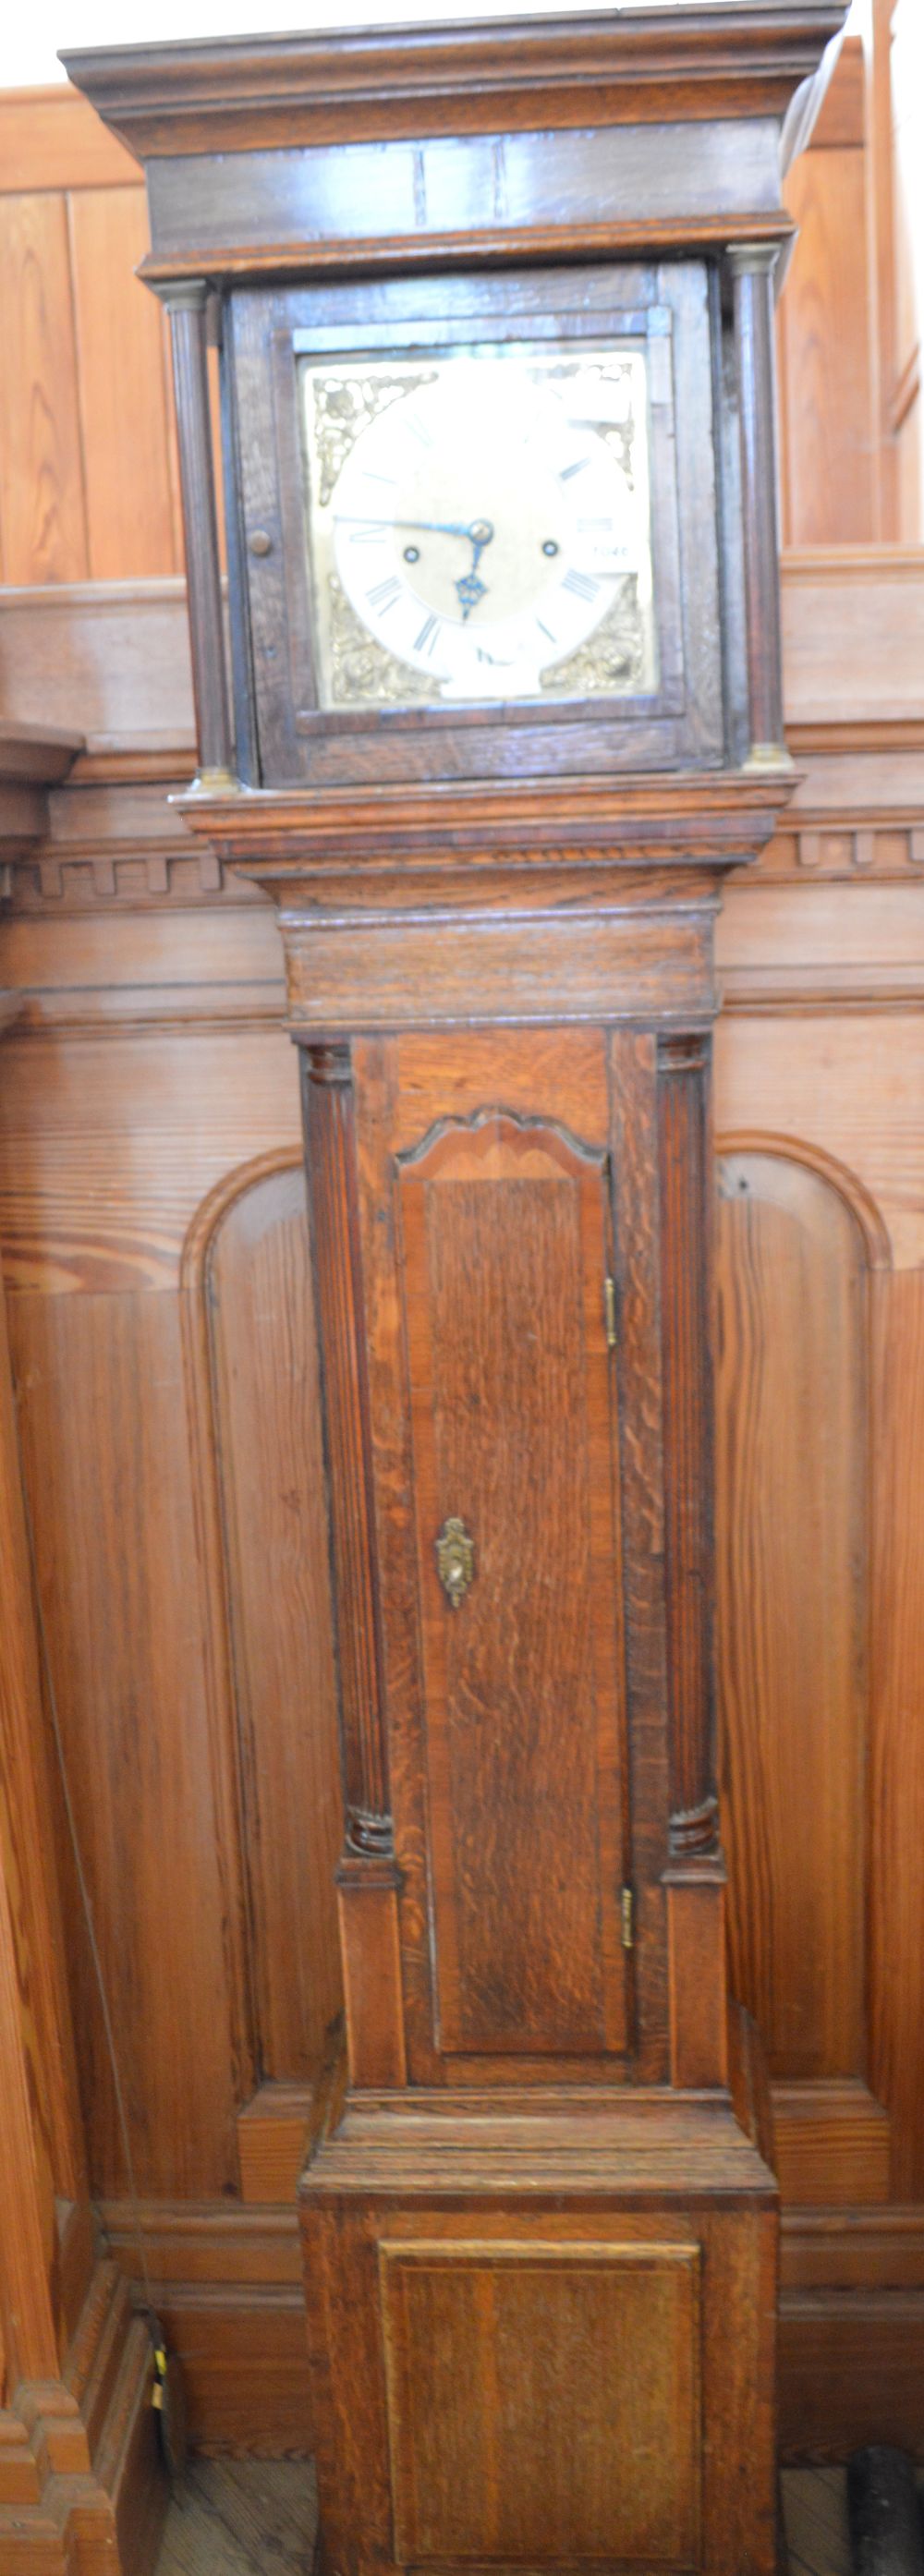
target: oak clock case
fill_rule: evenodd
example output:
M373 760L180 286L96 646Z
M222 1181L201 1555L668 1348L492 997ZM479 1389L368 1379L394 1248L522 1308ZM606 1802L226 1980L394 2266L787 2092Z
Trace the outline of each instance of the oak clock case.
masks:
M235 294L226 320L227 372L236 421L242 559L247 569L249 633L238 646L252 668L256 708L255 774L269 785L369 777L512 776L719 761L723 748L709 277L703 262L542 274ZM692 549L697 579L683 579Z
M195 838L276 902L301 1071L337 1642L344 1828L337 1878L346 2037L319 2080L299 2198L325 2576L576 2576L775 2576L774 2344L778 2214L754 2044L728 2000L714 1738L709 1106L715 922L724 874L764 849L791 790L782 740L772 389L773 268L788 227L780 189L781 123L842 15L835 0L704 0L703 7L321 39L293 38L92 58L82 79L148 167L153 281L171 308L201 772L182 809ZM206 368L207 311L220 309L235 746L229 721Z

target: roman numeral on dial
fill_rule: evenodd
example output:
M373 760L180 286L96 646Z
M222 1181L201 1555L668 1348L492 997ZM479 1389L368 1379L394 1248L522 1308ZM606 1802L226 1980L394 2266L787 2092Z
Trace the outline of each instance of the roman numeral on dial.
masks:
M437 616L429 615L414 642L414 650L421 652L426 651L432 656L441 622Z
M590 576L572 568L566 575L562 583L562 588L583 601L589 602L595 599L602 585Z
M374 585L366 591L366 597L370 604L383 612L396 603L401 596L402 588L400 581L396 576L392 575Z

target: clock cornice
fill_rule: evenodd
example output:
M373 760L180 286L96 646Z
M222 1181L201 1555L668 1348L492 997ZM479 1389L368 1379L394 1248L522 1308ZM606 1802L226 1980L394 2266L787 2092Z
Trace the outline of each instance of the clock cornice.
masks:
M249 37L69 51L60 56L69 77L139 160L368 139L558 129L628 123L784 116L796 91L816 74L822 52L844 24L842 0L717 0L684 12L632 8L583 17L511 18L495 22Z

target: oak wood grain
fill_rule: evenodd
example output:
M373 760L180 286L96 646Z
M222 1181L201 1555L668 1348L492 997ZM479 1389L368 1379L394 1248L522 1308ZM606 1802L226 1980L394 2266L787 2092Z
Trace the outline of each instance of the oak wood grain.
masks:
M446 2241L411 2238L379 2241L379 2259L397 2557L414 2565L467 2559L504 2561L617 2554L656 2565L696 2562L700 2525L699 2248L696 2243ZM613 2353L619 2348L632 2353L632 2370L613 2373ZM432 2357L425 2377L417 2365L424 2347Z
M353 133L432 133L434 114L453 131L532 126L538 113L551 128L586 124L591 99L605 121L657 121L673 112L695 125L709 115L778 115L799 81L817 70L822 46L843 20L838 6L804 2L783 20L743 9L680 24L664 22L657 10L639 8L616 29L569 18L502 21L489 35L475 22L423 35L412 27L314 34L147 49L85 49L64 58L69 76L138 154L219 152L233 135L238 148Z
M473 1122L438 1129L402 1160L399 1182L416 1494L441 2040L444 2048L509 2052L619 2050L626 2041L625 1960L620 1947L618 1893L625 1872L624 1743L618 1618L619 1540L613 1505L615 1465L612 1374L604 1330L604 1283L610 1262L604 1158L536 1117L521 1123L485 1108ZM476 1554L471 1592L454 1612L439 1587L434 1552L440 1529L453 1512L469 1527Z

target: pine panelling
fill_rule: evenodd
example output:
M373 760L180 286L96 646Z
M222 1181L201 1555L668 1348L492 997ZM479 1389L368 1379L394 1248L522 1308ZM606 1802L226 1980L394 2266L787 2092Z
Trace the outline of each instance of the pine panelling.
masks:
M85 1296L14 1298L10 1313L28 1495L35 1528L39 1583L81 1852L86 1869L128 2110L138 2187L149 2192L198 2196L235 2186L235 2064L223 1932L226 1908L211 1786L177 1308L170 1298ZM63 1837L60 1856L69 1925L69 1959L91 2173L97 2189L126 2189L123 2152L94 1979Z
M131 190L89 189L71 194L70 216L81 423L86 487L89 572L94 579L155 576L183 569L176 537L173 480L171 476L162 314L157 302L133 274L149 243L145 194L142 186Z
M894 222L895 290L892 308L891 372L887 386L888 424L894 436L896 455L897 534L907 540L924 536L924 484L921 479L924 450L921 385L922 298L924 294L924 187L922 183L922 155L924 151L924 45L919 0L894 0L891 29L892 112L891 165Z
M876 1969L872 1987L872 2035L876 2088L892 2111L894 2197L924 2198L924 1685L924 1542L922 1538L922 1463L924 1459L924 1270L877 1280L874 1314L875 1459L872 1666L874 1681L871 1798L875 1829L871 1892Z
M0 1232L9 1288L89 1292L176 1289L184 1235L202 1199L228 1171L271 1146L298 1139L297 1070L293 1051L280 1029L248 1036L231 1028L188 1037L134 1033L116 1046L107 1034L16 1041L6 1055L0 1097Z
M137 162L107 129L85 99L64 82L46 86L0 91L0 193L48 190L65 186L69 188L137 185L139 175Z
M867 1505L866 1450L865 1255L861 1229L829 1180L795 1160L745 1149L723 1155L720 1164L718 1439L718 1623L722 1663L724 1828L731 1880L730 1941L732 1988L758 2021L774 2077L816 2079L865 2073L864 1952Z
M888 2114L861 2082L850 2084L800 2084L773 2087L773 2122L776 2166L783 2202L788 2208L859 2207L888 2203L890 2192L890 2123Z
M342 1837L320 1397L304 1175L301 1160L244 1188L227 1208L184 1292L206 1308L211 1364L211 1448L220 1489L243 1795L243 1836L250 1900L253 1981L261 2070L268 2077L314 2076L321 2062L326 2028L342 2000L333 1877Z
M780 303L778 335L782 445L783 539L791 547L863 542L875 535L874 472L875 456L868 353L869 311L865 157L861 124L856 140L801 154L788 174L785 193L788 210L800 228ZM831 88L836 92L841 75L840 66Z
M9 584L81 581L89 569L84 500L84 472L77 398L76 359L66 202L63 194L0 196L0 526L3 580Z
M836 1159L867 1193L887 1229L896 1270L924 1265L924 1020L919 1010L838 1011L836 985L827 1008L812 1016L798 1017L796 996L789 1008L751 1017L745 1010L719 1019L716 1037L716 1115L725 1132L759 1127L778 1137L792 1137ZM844 888L831 887L832 904L844 907ZM805 896L790 904L797 924Z
M149 245L145 193L136 165L81 98L66 89L0 94L0 324L5 361L0 377L0 577L7 585L166 577L183 572L184 560L168 328L156 300L133 273ZM221 510L221 461L218 428L217 356L211 362L216 464Z

